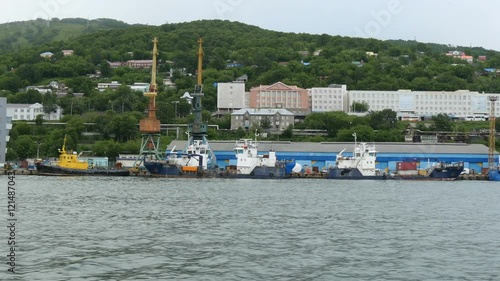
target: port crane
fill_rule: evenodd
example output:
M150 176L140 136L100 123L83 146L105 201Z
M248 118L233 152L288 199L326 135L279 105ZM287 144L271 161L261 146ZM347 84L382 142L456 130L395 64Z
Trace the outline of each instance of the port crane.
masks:
M158 40L155 36L153 40L152 62L151 81L148 91L143 95L149 99L147 111L147 117L140 120L139 130L142 134L140 153L134 164L136 167L146 156L152 160L161 160L161 154L159 150L160 140L160 131L161 127L160 120L157 119L156 114L157 109L156 105L157 87L156 79L158 48Z

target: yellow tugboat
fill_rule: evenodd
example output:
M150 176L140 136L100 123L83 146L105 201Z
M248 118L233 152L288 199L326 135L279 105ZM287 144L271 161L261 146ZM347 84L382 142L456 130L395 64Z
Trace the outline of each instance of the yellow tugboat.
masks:
M59 159L54 165L46 164L40 162L36 163L37 169L39 175L53 175L57 176L70 175L83 175L106 176L129 176L129 170L119 169L95 168L89 168L88 162L79 160L76 152L66 150L67 137L65 136L62 148L58 150L60 155L59 154Z

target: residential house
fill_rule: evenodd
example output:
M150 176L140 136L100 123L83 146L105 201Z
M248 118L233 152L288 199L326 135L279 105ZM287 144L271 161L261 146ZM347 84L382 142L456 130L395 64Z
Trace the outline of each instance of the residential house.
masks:
M39 55L43 58L49 58L47 59L53 58L51 57L55 55L51 52L44 52Z
M294 114L286 109L279 109L275 108L261 109L245 108L238 110L231 113L231 129L235 130L241 127L246 130L254 128L260 128L263 120L268 119L270 125L269 132L281 132L288 128L288 126L294 124Z
M62 50L63 56L71 56L75 53L74 52L73 50Z

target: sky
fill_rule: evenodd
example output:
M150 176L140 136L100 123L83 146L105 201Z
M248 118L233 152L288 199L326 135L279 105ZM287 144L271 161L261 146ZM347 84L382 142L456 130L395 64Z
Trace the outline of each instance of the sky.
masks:
M366 38L416 40L420 42L479 47L500 51L500 21L496 20L500 5L499 0L312 0L147 0L135 1L113 0L2 0L0 12L0 23L28 20L39 18L64 18L77 17L90 19L103 18L117 19L132 24L136 23L154 25L184 22L203 19L216 19L236 21L257 26L266 29L286 32L335 35Z

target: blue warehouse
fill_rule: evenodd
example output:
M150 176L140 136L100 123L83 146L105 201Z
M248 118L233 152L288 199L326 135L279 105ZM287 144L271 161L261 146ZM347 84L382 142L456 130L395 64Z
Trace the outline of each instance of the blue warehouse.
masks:
M422 169L441 161L453 163L456 162L464 162L464 166L477 173L481 173L484 169L488 168L488 156L489 150L487 146L481 144L443 143L374 143L377 151L377 159L376 168L387 171L395 171L398 162L416 162L419 169ZM355 145L353 142L327 142L315 143L311 142L267 141L259 141L259 154L266 154L270 149L275 150L278 160L293 160L305 167L312 167L322 170L335 165L336 154L345 149L343 156L351 156ZM229 165L236 165L236 158L233 150L235 141L209 141L210 145L216 156L219 167L224 168ZM186 145L186 141L181 141L177 140L172 142L166 150L171 150L174 146L180 149ZM495 155L495 163L498 164L498 154Z

